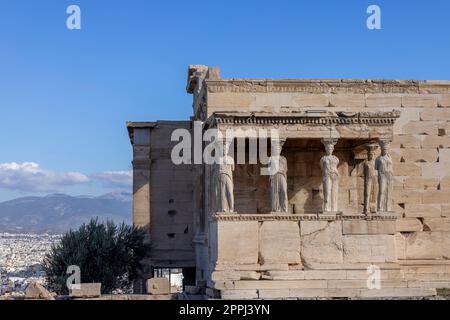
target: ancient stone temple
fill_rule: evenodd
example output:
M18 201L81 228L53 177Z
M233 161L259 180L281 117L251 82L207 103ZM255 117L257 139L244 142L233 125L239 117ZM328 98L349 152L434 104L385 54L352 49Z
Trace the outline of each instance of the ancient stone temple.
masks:
M189 66L187 92L193 95L193 117L185 121L131 122L127 124L133 150L133 222L148 229L151 243L148 278L159 268L183 268L186 284L200 286L209 297L228 299L240 298L251 299L335 297L399 297L435 295L438 288L450 288L450 81L436 81L221 79L218 67ZM221 146L211 153L217 161L204 161L211 146ZM180 142L187 143L188 147L180 151ZM181 156L182 161L174 160L174 155Z

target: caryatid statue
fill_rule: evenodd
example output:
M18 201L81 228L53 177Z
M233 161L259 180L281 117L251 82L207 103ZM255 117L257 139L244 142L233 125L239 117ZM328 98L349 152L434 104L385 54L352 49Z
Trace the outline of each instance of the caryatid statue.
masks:
M323 210L325 212L338 212L338 186L339 182L338 179L339 175L337 167L339 163L339 159L332 154L336 143L338 139L322 139L322 142L325 147L326 155L320 159L320 166L322 170L323 178L323 199L324 197Z
M364 214L369 214L371 211L371 206L372 204L376 205L377 201L376 195L378 190L376 189L377 183L377 171L375 168L375 161L374 156L377 145L372 143L367 145L367 158L364 164Z
M234 212L234 196L233 191L234 187L233 178L233 173L235 166L233 157L228 154L229 142L225 141L225 148L220 150L224 150L222 158L220 156L216 165L216 180L217 184L216 191L216 200L217 208L219 212Z
M287 213L288 211L287 179L287 161L285 157L280 155L281 151L282 145L285 141L276 141L272 140L272 155L269 160L270 172L269 178L270 182L271 190L271 211L277 213Z
M392 194L393 180L393 170L392 161L391 157L389 153L390 141L388 140L380 140L379 142L381 149L381 155L376 159L375 164L375 168L378 172L378 186L377 212L387 212L391 211Z
M273 165L269 162L278 162L277 169L275 173L269 176L271 189L271 202L272 212L288 213L287 181L287 161L285 157L280 155L271 157L268 164Z

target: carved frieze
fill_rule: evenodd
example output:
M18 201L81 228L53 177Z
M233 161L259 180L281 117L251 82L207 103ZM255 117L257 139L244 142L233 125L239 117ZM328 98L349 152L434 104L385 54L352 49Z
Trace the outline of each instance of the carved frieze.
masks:
M207 90L211 93L291 93L318 94L370 94L374 93L395 94L450 93L450 82L446 81L436 82L432 82L408 80L310 80L269 80L227 79L219 80L206 80Z
M241 113L231 112L224 113L218 112L213 114L209 122L214 121L219 124L243 125L247 124L252 125L277 125L281 124L285 125L294 124L325 125L340 125L361 124L378 126L387 125L389 126L394 124L397 118L399 118L401 112L397 110L393 110L388 112L359 112L351 113L326 111L321 114L312 114L306 111L304 112L280 114L272 114L261 112L256 112L252 113L246 112Z
M271 214L238 214L230 215L216 214L211 216L211 220L222 221L336 221L359 220L377 221L380 220L397 220L397 215L368 215L370 216L362 215L327 215L322 213L320 214L279 214L275 215Z

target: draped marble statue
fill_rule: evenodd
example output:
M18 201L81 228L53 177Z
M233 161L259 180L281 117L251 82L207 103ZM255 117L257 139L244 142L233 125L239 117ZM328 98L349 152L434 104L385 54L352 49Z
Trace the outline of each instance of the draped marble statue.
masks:
M234 185L233 181L234 161L233 157L226 155L220 163L216 164L216 179L217 183L216 190L216 200L217 208L219 212L234 212L234 198L233 191Z
M389 153L390 141L386 140L380 140L381 155L377 158L375 164L375 168L378 172L378 193L377 210L380 212L387 212L391 211L392 196L393 182L393 170L392 161L391 157Z
M283 156L272 156L269 161L269 165L273 168L275 168L275 172L269 176L271 189L271 207L273 212L287 213L288 211L287 181L287 159Z
M337 167L339 163L339 159L333 155L334 146L338 140L335 139L322 139L322 142L325 147L326 155L320 159L320 166L322 170L323 178L323 199L324 197L323 210L325 212L338 212L338 186L339 182L338 179L339 175Z
M368 214L376 208L377 198L377 171L375 168L375 161L374 156L377 145L373 144L367 144L367 158L364 163L364 214Z

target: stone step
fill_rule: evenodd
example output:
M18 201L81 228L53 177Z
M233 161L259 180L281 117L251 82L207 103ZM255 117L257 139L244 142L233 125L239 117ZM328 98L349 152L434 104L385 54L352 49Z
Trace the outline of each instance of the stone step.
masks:
M408 287L413 288L433 288L437 289L448 288L450 289L450 281L416 281L412 280L414 281L408 281Z
M266 280L343 280L368 279L369 273L365 270L292 270L290 271L270 271L266 272L263 276ZM380 270L380 275L382 280L404 280L405 276L401 270Z
M87 298L73 299L76 300L132 300L136 300L140 301L145 300L177 300L178 296L178 294L166 294L162 295L140 294L124 294L118 295L108 294L106 295L101 295L100 297L92 298Z
M279 271L306 270L366 270L370 263L365 263L356 262L354 263L338 263L334 264L320 263L310 263L307 265L298 264L292 265L285 263L273 264L275 263L261 265L259 264L247 264L225 263L216 264L214 268L215 272L219 271L222 272L245 271L253 271L260 272L276 270ZM381 262L376 264L381 270L397 270L401 269L400 264L391 262Z
M305 269L318 270L366 270L370 263L360 263L357 262L353 263L332 264L316 263L311 263L305 266ZM398 270L402 268L398 263L386 262L380 262L375 265L382 270Z
M327 280L327 288L343 289L350 288L354 288L367 289L368 287L367 279L362 280L359 279L355 280ZM407 288L407 282L402 280L381 280L380 283L381 288Z
M286 280L282 281L272 280L260 280L258 281L238 281L234 282L234 289L268 289L275 288L286 289L309 288L327 288L327 280Z
M445 265L450 266L450 260L438 259L433 259L435 260L430 259L426 260L410 259L406 260L399 260L399 264L403 266L416 266L414 267L422 266L441 265Z
M436 290L428 288L387 288L368 290L370 289L355 289L347 288L331 289L310 288L306 289L269 289L251 290L247 289L243 290L221 290L221 298L225 300L232 299L290 299L295 298L299 299L342 298L367 299L376 298L388 298L427 297L436 295Z
M361 298L378 298L401 297L427 297L436 295L436 289L426 288L387 288L385 289L376 290L372 290L366 289L361 291L358 297Z
M248 290L281 289L344 289L348 288L363 289L367 289L368 287L367 279L355 279L351 280L345 279L340 280L271 280L237 281L212 281L208 282L208 286L217 290ZM380 283L381 288L408 288L408 282L403 280L381 280ZM418 282L414 287L430 287L432 286L421 285ZM443 281L442 284L446 284Z
M402 268L406 274L450 274L450 266L442 265L417 265L415 266L405 266Z
M411 281L450 281L450 274L448 273L408 273L406 274L405 275L405 279Z

